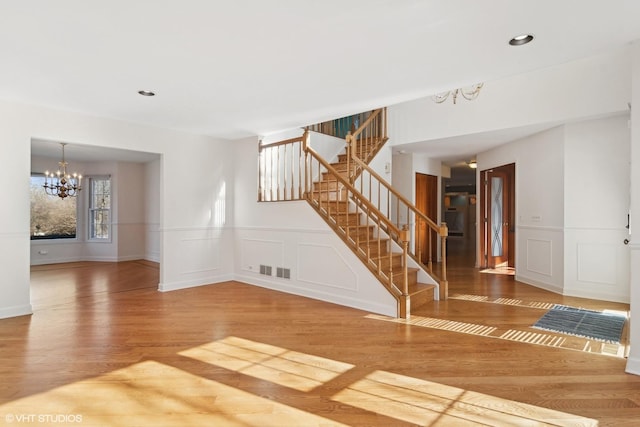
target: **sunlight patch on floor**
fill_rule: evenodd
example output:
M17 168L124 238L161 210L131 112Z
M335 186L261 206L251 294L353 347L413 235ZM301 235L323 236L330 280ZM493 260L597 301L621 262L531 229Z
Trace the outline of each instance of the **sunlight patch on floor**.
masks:
M555 303L527 301L509 298L496 298L492 299L488 296L482 295L458 294L454 294L448 297L450 299L470 301L491 303L494 304L508 305L532 308L545 309L551 309L555 304Z
M339 402L377 413L416 425L500 425L535 426L545 422L554 425L567 425L598 426L596 420L500 398L451 386L382 371L375 371L334 395L333 399Z
M514 276L515 274L515 269L511 267L497 267L495 268L491 268L480 270L480 273L490 274L505 275L509 275Z
M493 326L459 322L449 320L425 317L413 315L408 319L395 318L374 314L367 314L366 318L421 327L480 336L548 347L552 347L617 357L628 357L628 346L624 344L611 344L573 336L564 336L556 334L546 334L524 330L510 329L505 331Z
M236 337L226 337L226 338L184 351L179 354L193 359L247 375L300 391L310 391L333 379L339 375L353 368L353 365L293 351L270 345Z
M97 377L62 386L49 391L13 401L0 406L0 416L13 424L54 425L50 423L38 423L38 417L54 415L74 420L60 425L123 426L145 425L164 426L236 426L240 427L253 426L279 427L284 426L344 426L341 423L205 378L153 361L146 361ZM25 415L36 415L32 423L21 422Z
M393 318L381 315L370 314L364 317L373 319L400 323L448 331L457 332L474 335L488 336L498 328L489 326L477 324L453 321L435 318L431 318L418 316L411 316L409 319Z

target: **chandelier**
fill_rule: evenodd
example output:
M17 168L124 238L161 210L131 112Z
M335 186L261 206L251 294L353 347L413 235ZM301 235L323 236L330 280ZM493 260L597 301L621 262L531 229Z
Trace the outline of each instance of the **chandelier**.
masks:
M476 99L480 92L483 86L483 83L479 83L467 88L460 88L453 90L433 95L432 99L437 103L442 103L446 101L451 94L453 103L456 104L457 98L460 93L464 99L471 100Z
M58 163L60 168L55 173L47 171L45 171L45 182L43 186L46 194L53 196L57 196L64 200L67 197L75 197L81 189L81 185L82 175L78 175L77 173L69 174L67 172L67 167L68 163L65 160L65 147L66 143L61 143L62 149L62 161Z

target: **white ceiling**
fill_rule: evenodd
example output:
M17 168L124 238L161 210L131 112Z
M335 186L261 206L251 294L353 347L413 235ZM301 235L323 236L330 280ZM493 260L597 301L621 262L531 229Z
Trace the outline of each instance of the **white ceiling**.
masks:
M640 38L640 0L319 0L113 0L102 2L79 0L0 0L0 98L230 139L266 134L417 98L482 81L487 81L596 54ZM515 48L508 45L508 39L523 32L537 36L532 44ZM142 89L156 91L157 97L142 97L136 93Z

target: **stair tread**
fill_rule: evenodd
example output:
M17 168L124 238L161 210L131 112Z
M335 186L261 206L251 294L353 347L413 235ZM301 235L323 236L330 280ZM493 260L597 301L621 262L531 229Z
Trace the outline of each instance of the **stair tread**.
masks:
M436 288L436 285L432 284L427 284L418 282L414 285L409 286L409 295L414 295L419 293L428 291L432 290Z
M408 267L407 270L409 274L411 274L420 270L419 268L412 267ZM394 276L398 275L403 274L403 271L401 270L399 271L394 271L393 274Z

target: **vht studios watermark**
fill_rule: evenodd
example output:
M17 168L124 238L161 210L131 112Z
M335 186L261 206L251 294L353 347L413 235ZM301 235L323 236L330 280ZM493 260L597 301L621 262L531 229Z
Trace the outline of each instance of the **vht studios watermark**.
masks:
M82 415L78 414L5 414L5 421L8 423L39 423L48 424L79 423L83 423Z

